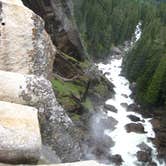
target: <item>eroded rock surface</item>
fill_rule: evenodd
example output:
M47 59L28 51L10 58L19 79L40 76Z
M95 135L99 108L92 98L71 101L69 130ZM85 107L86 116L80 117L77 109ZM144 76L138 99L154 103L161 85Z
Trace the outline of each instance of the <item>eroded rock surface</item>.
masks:
M36 107L39 111L39 117L43 142L45 144L52 147L55 150L62 161L69 161L78 160L80 156L79 150L79 145L76 139L74 132L74 127L72 122L64 110L58 103L56 100L54 93L52 89L51 83L42 76L40 77L33 75L26 75L15 73L0 71L0 83L1 91L0 96L0 100L10 101L16 103L30 105Z
M39 159L41 151L41 137L39 127L37 111L36 109L31 107L5 102L0 101L0 162L17 164L18 163L33 163L37 161Z
M146 133L142 124L140 123L130 123L125 126L125 127L128 133L132 132L139 133Z
M22 1L20 0L15 1L7 0L1 0L0 3L0 43L0 70L10 71L27 74L44 75L42 76L48 77L52 73L53 61L56 51L47 33L45 32L43 20L37 15L27 8L23 6Z

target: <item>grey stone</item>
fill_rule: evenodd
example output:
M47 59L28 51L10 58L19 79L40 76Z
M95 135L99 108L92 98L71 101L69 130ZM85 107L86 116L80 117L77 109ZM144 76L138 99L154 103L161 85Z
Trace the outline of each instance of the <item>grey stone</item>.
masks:
M104 107L104 108L112 112L118 113L117 112L118 110L112 105L106 104L105 102Z
M40 76L42 75L46 77L50 77L52 72L53 67L53 63L56 52L56 50L44 28L44 23L42 19L37 15L27 8L24 7L21 0L14 1L6 0L4 4L3 0L1 3L0 23L5 22L6 24L2 27L1 32L1 41L0 45L1 49L0 58L0 70L10 71L25 74L34 74Z
M125 127L127 131L127 132L131 133L129 132L142 133L146 133L142 124L140 123L135 124L137 123L129 123L131 124L127 124Z
M129 115L127 116L131 121L136 122L137 122L141 120L140 118L134 115Z
M39 127L38 117L37 112L38 112L35 108L7 102L4 102L0 101L0 162L16 164L35 163L39 160L41 152L41 137Z
M145 162L150 162L152 159L150 155L146 152L142 151L138 151L137 153L137 157L138 161Z

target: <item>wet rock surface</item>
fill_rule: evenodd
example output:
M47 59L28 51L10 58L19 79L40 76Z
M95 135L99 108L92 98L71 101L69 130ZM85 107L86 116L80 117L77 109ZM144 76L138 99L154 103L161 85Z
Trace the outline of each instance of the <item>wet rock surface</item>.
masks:
M128 98L128 95L124 94L122 94L123 97Z
M117 113L119 111L113 106L105 103L104 106L104 108L108 110L109 111Z
M137 123L129 123L131 124L127 124L125 127L128 133L132 132L139 133L143 133L141 134L146 133L142 124L140 123L135 124Z
M148 162L152 160L151 155L150 156L147 152L143 151L138 151L137 153L137 157L138 161L144 162Z
M140 118L134 115L129 115L127 116L131 121L136 122L137 122L141 120Z
M151 148L147 145L145 143L141 143L141 144L137 146L139 147L141 151L144 151L150 155L151 155L152 151L152 148Z
M122 165L123 160L121 156L118 154L116 155L112 155L111 157L111 161L117 165L118 166Z
M140 112L140 107L135 103L128 105L127 110L127 111L131 112L129 111L134 112Z
M128 104L126 103L121 103L120 105L125 108L129 107L128 106Z

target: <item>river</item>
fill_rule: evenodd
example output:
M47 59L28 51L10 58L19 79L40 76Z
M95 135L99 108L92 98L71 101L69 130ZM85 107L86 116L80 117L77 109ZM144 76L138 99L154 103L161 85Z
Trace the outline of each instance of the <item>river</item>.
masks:
M108 99L105 103L113 106L118 110L117 113L109 111L108 110L107 115L108 117L112 117L118 121L118 124L116 125L116 129L112 131L108 129L105 130L105 134L106 134L112 138L115 143L115 145L111 148L110 149L110 153L113 155L119 154L122 158L124 162L123 162L122 166L134 166L138 165L139 166L146 165L146 163L143 163L137 160L137 152L140 151L139 145L144 145L151 149L151 156L152 160L151 163L155 162L158 166L163 166L166 164L160 163L157 159L157 151L155 147L149 138L154 138L155 134L149 118L143 118L141 114L134 112L130 112L126 110L128 109L121 104L126 102L127 106L136 102L130 97L131 91L129 87L129 82L125 77L121 75L122 67L123 56L119 58L118 59L114 58L112 58L106 62L108 64L100 63L97 65L100 71L101 70L103 74L107 73L105 74L109 81L113 83L115 87L114 88L115 94L114 98L110 99ZM144 128L145 133L127 132L125 126L130 123L141 124ZM131 43L132 45L140 39L141 35L141 23L139 23L136 28L134 41ZM140 118L140 122L134 122L129 118L127 117L130 115ZM126 50L128 49L127 47Z

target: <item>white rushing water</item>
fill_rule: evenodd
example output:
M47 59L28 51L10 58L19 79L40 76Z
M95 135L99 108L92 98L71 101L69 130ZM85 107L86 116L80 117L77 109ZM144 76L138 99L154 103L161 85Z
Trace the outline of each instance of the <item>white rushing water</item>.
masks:
M121 59L112 59L107 63L109 64L104 64L102 63L98 64L98 68L104 73L102 74L106 73L106 77L115 85L114 89L115 93L115 97L106 101L106 104L112 105L119 111L116 113L109 111L107 112L108 116L110 116L114 118L118 121L118 123L115 130L111 131L109 129L104 132L111 137L115 142L115 146L111 148L111 154L115 155L116 154L122 155L121 156L124 161L122 166L130 166L141 165L143 164L139 162L138 163L136 153L141 150L138 146L139 144L144 143L149 146L152 150L152 160L157 163L158 166L161 166L162 164L158 162L157 157L157 152L154 146L150 140L147 138L154 138L155 134L152 128L152 126L150 122L151 119L144 119L141 114L133 112L128 112L126 108L121 105L121 103L127 103L128 105L134 103L134 100L130 97L131 91L129 88L129 84L128 80L124 77L120 75L121 73L122 67L122 62L123 58L119 58ZM137 122L133 122L126 116L130 115L133 115L138 117L142 120L138 122L138 123L141 123L144 127L144 128L147 133L140 134L132 132L128 134L125 128L125 125L131 123L137 123ZM138 41L141 36L141 23L139 23L136 28L135 35L135 41L131 44L134 44L134 42Z

